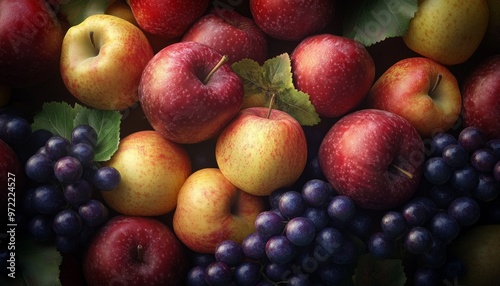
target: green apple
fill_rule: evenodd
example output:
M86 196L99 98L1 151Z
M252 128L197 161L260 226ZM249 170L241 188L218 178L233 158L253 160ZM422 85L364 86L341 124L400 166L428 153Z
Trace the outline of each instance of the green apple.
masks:
M70 28L63 39L61 55L60 70L63 81L69 92L82 103L94 108L110 110L122 110L132 106L138 102L138 88L142 72L149 61L153 56L153 50L146 36L138 27L123 19L112 15L99 14L88 17L81 23Z
M455 255L465 263L466 268L466 272L464 276L459 278L459 285L489 286L497 285L500 278L500 272L498 266L500 263L500 225L480 225L466 231L453 243L450 246L451 253Z
M418 2L418 9L414 16L410 21L408 29L403 37L405 43L409 48L417 53L435 60L445 65L453 65L462 63L469 59L479 46L487 29L489 13L486 0L443 0L439 1L429 0L423 0Z
M121 178L119 185L111 191L102 191L101 194L104 200L111 208L124 215L153 216L165 214L172 211L176 206L179 191L184 182L191 173L191 165L189 156L183 147L166 139L154 130L144 130L132 133L121 140L118 150L106 164L115 168L120 172Z
M269 109L264 107L250 107L240 111L233 120L223 130L217 140L215 150L216 160L221 171L228 180L236 186L244 191L254 195L265 196L278 188L290 186L299 178L305 167L307 159L307 144L305 134L300 123L287 113L279 110L272 110L268 117Z
M193 251L201 253L213 253L217 245L222 241L228 239L241 243L246 236L255 231L254 224L255 219L259 213L265 210L265 197L255 196L242 191L229 182L217 168L204 168L193 173L187 179L179 192L177 206L173 218L173 229L179 239L189 248Z

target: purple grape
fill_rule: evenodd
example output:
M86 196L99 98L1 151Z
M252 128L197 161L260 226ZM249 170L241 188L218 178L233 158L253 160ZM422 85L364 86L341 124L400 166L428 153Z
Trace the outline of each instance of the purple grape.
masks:
M208 286L208 284L205 280L205 267L199 266L195 266L190 269L187 274L186 281L186 285L189 286Z
M333 197L328 206L327 211L329 215L332 219L335 226L339 226L342 227L347 225L353 218L356 212L356 206L353 200L347 196L343 195L340 195Z
M257 284L261 279L261 266L259 263L251 261L245 261L235 267L234 271L233 278L237 285L242 286L253 286Z
M342 282L349 276L349 272L348 269L346 269L345 265L341 265L333 263L330 263L330 264L323 266L319 268L318 269L316 273L320 280L320 281L326 285L341 285Z
M291 265L288 263L284 264L280 264L271 262L265 264L263 271L264 275L270 280L274 282L278 282L283 281L289 276L291 272L290 269Z
M262 238L267 239L273 236L280 234L283 230L285 225L283 217L276 212L272 211L264 211L259 213L254 221L254 225L256 230Z
M493 175L494 177L497 182L500 182L500 161L498 161L495 165L493 169Z
M490 174L479 174L479 182L476 189L472 193L474 197L480 201L484 202L488 202L492 201L498 197L500 193L500 185L498 181Z
M193 252L191 257L192 263L195 266L201 266L204 268L203 269L211 263L215 261L216 261L215 256L214 257L213 253L201 253Z
M357 247L352 239L345 239L342 248L332 256L332 262L334 263L341 264L343 265L356 263L359 257L360 253L359 249Z
M316 245L326 251L327 255L333 255L337 253L341 250L343 246L345 241L344 234L335 228L331 227L327 227L322 230L316 234Z
M458 235L460 230L460 226L457 220L447 213L445 212L439 212L434 215L430 221L428 228L431 232L433 236L445 243L448 243L454 240Z
M48 139L45 145L45 149L50 159L54 162L67 155L70 149L70 142L66 138L56 135L55 135Z
M437 207L443 209L447 208L449 204L452 200L456 198L455 190L448 184L444 184L446 185L437 186L433 186L429 191L429 192L427 196L435 203Z
M244 254L241 245L236 242L232 240L224 240L217 245L214 253L216 260L224 263L230 267L233 267L239 264L243 258Z
M493 168L497 161L495 154L492 150L486 148L482 148L473 152L470 158L470 162L472 166L472 167L481 172L490 172L494 169Z
M67 202L73 206L77 207L90 199L92 195L92 187L86 180L80 179L72 183L67 185L63 187L63 193L65 198Z
M495 156L497 161L500 161L500 138L495 138L497 139L492 139L487 142L486 144L486 148L488 148L494 152Z
M303 213L303 217L310 219L313 223L316 231L320 231L321 230L329 224L330 218L326 210L322 208L318 208L310 207L305 209Z
M81 178L83 172L83 168L80 162L75 158L71 156L64 156L55 162L54 167L54 174L58 181L62 183L69 184L76 182L77 180Z
M427 229L421 226L414 226L407 232L405 236L404 245L405 249L412 253L417 255L425 253L426 251L430 249L432 245L433 239L431 232Z
M413 279L413 285L416 286L428 286L441 285L441 277L437 269L427 267L425 268L419 268L415 271Z
M57 250L61 252L62 253L73 253L77 251L82 247L82 243L79 236L77 235L75 236L70 237L64 236L56 236L55 239L55 243Z
M484 147L486 144L487 140L486 136L483 131L482 131L476 127L470 126L465 128L459 133L458 140L459 144L466 150L469 152L472 152Z
M71 134L71 140L72 144L85 143L91 146L91 147L95 147L97 142L97 134L94 128L88 125L79 125L74 128Z
M441 185L445 183L450 179L452 172L451 168L445 161L442 157L433 157L425 161L424 166L423 173L425 178L431 183L435 185Z
M108 191L112 190L117 187L121 179L121 176L118 170L111 166L105 166L107 167L102 167L97 170L94 175L92 181L93 185L99 190L104 191Z
M290 220L287 224L285 228L285 234L287 239L294 244L298 246L305 246L312 242L315 236L316 232L315 226L313 222L309 219L304 217L295 217Z
M78 207L78 213L82 220L85 225L92 227L97 227L101 225L108 220L109 216L109 212L107 207L103 203L95 199L91 199L86 202L82 204Z
M425 224L430 217L429 213L423 205L419 203L414 201L410 201L402 208L401 212L406 221L409 226L415 226L419 225L420 226Z
M232 279L232 272L230 267L224 263L219 261L215 261L206 267L205 272L205 281L206 281L208 285L229 285Z
M305 208L304 200L301 194L295 191L289 191L281 195L279 199L279 204L278 202L280 212L287 218L290 219L301 215Z
M70 148L69 155L77 159L82 165L83 166L89 166L93 163L94 157L94 152L93 148L89 145L85 143L79 143L72 145Z
M48 241L52 240L55 236L52 226L52 217L47 215L37 214L30 219L28 223L28 231L33 237L35 239L39 241Z
M457 144L458 142L456 138L452 135L448 133L439 133L435 135L434 135L431 142L431 149L430 156L433 157L440 157L445 147L451 144Z
M34 193L32 202L35 209L38 213L45 214L54 214L60 210L66 203L62 192L57 185L43 185L36 188Z
M473 167L469 166L464 166L464 167L454 170L450 179L450 185L462 194L468 194L474 190L477 186L479 182L478 172Z
M408 226L408 224L405 218L401 212L393 211L389 211L382 217L381 222L381 228L384 233L389 236L395 238L400 236L404 234Z
M318 207L325 206L334 194L334 193L330 184L322 180L318 179L313 179L308 181L303 185L302 190L302 195L306 203L313 207Z
M287 285L292 286L300 286L309 285L308 275L302 273L299 273L290 275L287 281Z
M262 238L258 233L254 232L245 237L242 242L242 247L244 254L245 257L254 260L259 260L265 258L266 254L266 247L267 239Z
M279 209L279 201L282 195L287 192L291 190L292 189L284 188L279 188L271 193L269 196L269 201L271 208L275 209Z
M438 268L443 266L446 261L447 258L446 245L438 239L434 238L431 246L427 251L420 255L419 259L422 264L429 267Z
M368 239L371 234L373 233L373 229L375 225L372 215L362 209L357 209L356 213L347 227L347 230L358 237L363 240Z
M367 246L369 251L375 258L379 258L383 259L386 258L390 258L394 252L395 248L395 243L393 237L387 235L383 232L377 232L372 235L368 241Z
M56 235L66 237L70 237L75 236L81 231L82 227L82 221L78 213L71 209L64 209L57 213L54 218L53 223L53 228Z
M25 143L32 132L31 127L28 121L22 117L18 116L11 116L5 123L1 129L0 136L4 141L10 145L19 144Z
M286 237L282 235L278 235L270 238L267 242L265 249L266 255L270 261L276 263L280 264L284 264L290 262L294 258L295 252L295 248L293 244Z
M465 166L468 162L468 154L466 150L460 145L458 144L451 144L451 145L446 146L442 153L442 158L445 163L452 168L457 168Z
M466 196L462 196L457 198L451 202L448 208L448 214L457 220L459 224L463 227L470 226L474 224L479 220L481 212L480 206L477 201L471 198Z
M39 183L49 182L53 178L54 174L54 165L50 158L45 155L41 154L35 154L28 159L25 165L25 172L27 177Z

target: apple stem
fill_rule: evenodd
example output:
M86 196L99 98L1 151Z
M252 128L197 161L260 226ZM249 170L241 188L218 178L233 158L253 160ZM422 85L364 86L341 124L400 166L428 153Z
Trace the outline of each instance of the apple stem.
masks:
M144 257L143 257L144 255L143 250L143 246L140 244L138 244L137 247L137 259L139 262L143 262Z
M210 78L223 64L227 62L228 58L228 56L227 55L223 55L222 57L216 65L210 72L206 77L203 82L204 84L208 84L207 83Z
M431 94L436 90L442 79L442 74L438 74L437 76L436 83L435 81L434 85L430 91L430 95Z
M413 178L413 174L412 174L409 172L395 165L392 165L392 167L393 167L402 173L407 176L411 179Z
M93 47L96 54L99 54L99 50L96 47L94 37L94 31L90 31L89 34L89 36L92 46Z
M266 118L269 119L272 111L273 110L273 106L275 101L275 97L276 97L275 93L273 93L270 99L269 107L268 112Z

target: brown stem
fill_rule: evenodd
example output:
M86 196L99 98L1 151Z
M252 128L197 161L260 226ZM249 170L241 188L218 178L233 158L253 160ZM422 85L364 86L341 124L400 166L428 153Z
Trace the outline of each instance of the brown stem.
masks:
M266 118L269 119L272 111L273 110L273 106L275 101L275 93L273 93L271 97L268 109L268 112Z
M227 62L228 58L228 56L227 55L223 55L222 57L216 65L210 72L206 77L203 82L204 84L208 84L207 83L210 78L223 64Z
M429 93L430 94L434 93L435 89L436 90L442 79L442 74L438 74L437 77L436 81L431 89Z
M413 178L413 174L395 165L390 165L394 168L410 178L411 179Z
M139 262L143 262L144 258L144 254L143 247L141 244L138 244L137 247L137 259Z
M90 31L89 33L89 37L93 48L97 56L98 53L99 55L99 50L96 46L94 38L94 31Z

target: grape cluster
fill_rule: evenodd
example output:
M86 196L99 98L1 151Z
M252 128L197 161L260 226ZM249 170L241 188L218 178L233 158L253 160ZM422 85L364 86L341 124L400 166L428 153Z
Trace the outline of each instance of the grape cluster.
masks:
M94 195L94 190L111 190L120 182L120 173L112 167L101 167L94 159L94 152L97 140L97 133L90 125L81 125L74 128L71 135L71 141L63 137L53 134L49 131L41 129L32 132L29 123L20 116L3 114L0 118L0 137L11 145L23 162L26 176L29 182L25 191L22 195L21 210L23 218L26 222L26 230L36 239L42 241L54 241L59 251L67 253L77 251L90 236L95 229L107 221L109 214L107 207L98 199Z
M269 196L271 209L262 212L257 216L254 225L256 231L245 237L241 244L230 240L222 241L216 248L214 254L196 254L193 264L187 275L187 285L242 285L274 285L278 284L297 285L307 285L312 281L319 285L332 285L351 278L354 268L360 255L365 252L364 245L359 237L367 236L371 231L372 220L359 209L349 197L337 194L327 182L319 179L312 179L304 183L300 191L292 189L278 189Z

